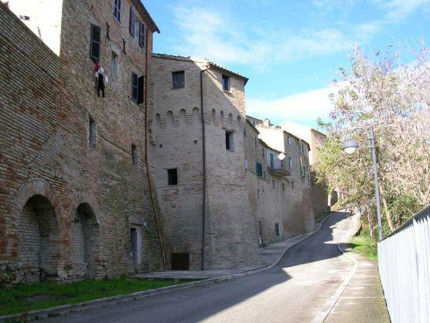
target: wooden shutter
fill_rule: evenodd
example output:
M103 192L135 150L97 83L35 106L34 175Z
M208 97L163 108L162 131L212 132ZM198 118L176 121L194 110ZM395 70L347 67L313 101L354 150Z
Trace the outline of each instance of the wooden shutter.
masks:
M139 23L139 45L140 47L144 47L145 39L145 27L143 23Z
M137 104L139 104L143 103L144 97L144 76L142 76L138 78L138 91Z
M262 164L260 163L256 163L256 170L257 176L262 176L263 174L262 168Z
M95 61L99 60L100 56L100 52L101 34L101 28L98 26L91 24L90 46L90 57Z
M129 27L129 31L131 36L134 37L135 35L135 15L133 10L134 9L130 7L130 12Z
M131 82L132 94L131 92L132 100L137 102L138 94L138 79L136 74L134 73L132 73Z

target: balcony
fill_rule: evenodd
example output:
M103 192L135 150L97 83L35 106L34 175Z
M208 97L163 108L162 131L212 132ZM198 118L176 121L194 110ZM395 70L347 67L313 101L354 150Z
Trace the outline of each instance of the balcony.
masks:
M285 165L275 165L274 167L268 166L267 167L269 172L272 176L279 177L290 176L290 174L289 170L286 169Z

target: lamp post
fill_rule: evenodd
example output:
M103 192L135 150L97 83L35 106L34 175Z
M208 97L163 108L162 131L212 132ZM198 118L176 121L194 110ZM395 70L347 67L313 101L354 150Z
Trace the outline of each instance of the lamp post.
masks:
M366 133L369 145L368 147L371 153L373 161L373 168L375 187L376 204L377 208L378 232L378 241L382 241L382 231L381 216L380 203L379 184L377 168L376 151L375 145L374 130L372 125L371 125L368 132L362 128L356 128L352 129L349 133L349 138L353 132L357 130L362 131ZM344 141L342 149L348 154L353 154L359 146L358 142L354 140L351 139Z

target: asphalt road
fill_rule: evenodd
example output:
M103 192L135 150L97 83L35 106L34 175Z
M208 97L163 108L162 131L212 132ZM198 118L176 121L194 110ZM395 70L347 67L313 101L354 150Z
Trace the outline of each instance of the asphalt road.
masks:
M158 295L137 301L112 306L100 309L71 314L61 317L49 319L48 322L193 322L199 321L218 322L310 322L322 309L327 300L333 295L353 266L351 262L341 255L337 248L337 243L352 226L352 221L348 218L346 213L333 213L323 224L321 229L315 234L290 248L276 267L253 275L212 285L197 287L162 295Z

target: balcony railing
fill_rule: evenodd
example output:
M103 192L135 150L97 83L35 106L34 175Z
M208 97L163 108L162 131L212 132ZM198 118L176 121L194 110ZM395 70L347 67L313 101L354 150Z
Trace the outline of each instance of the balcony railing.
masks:
M289 170L284 166L286 165L275 165L274 167L268 166L267 167L270 174L274 176L280 177L289 176L290 174Z

